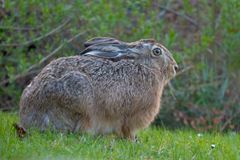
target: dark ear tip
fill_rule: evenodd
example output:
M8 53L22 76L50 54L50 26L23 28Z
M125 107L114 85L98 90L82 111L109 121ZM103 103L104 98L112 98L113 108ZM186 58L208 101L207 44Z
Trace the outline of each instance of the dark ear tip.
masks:
M85 42L84 45L85 49L86 48L92 45L91 43Z

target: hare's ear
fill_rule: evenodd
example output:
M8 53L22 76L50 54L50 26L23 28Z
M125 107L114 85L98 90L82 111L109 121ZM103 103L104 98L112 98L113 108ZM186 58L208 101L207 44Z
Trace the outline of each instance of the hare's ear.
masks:
M86 48L93 45L100 44L118 44L122 43L122 42L114 38L108 37L97 37L93 38L84 43L84 45Z
M87 56L97 57L101 58L110 59L114 61L116 61L122 59L132 59L136 58L138 53L137 53L133 51L129 47L127 43L114 44L110 43L102 43L98 44L92 45L88 47L80 53L80 55Z

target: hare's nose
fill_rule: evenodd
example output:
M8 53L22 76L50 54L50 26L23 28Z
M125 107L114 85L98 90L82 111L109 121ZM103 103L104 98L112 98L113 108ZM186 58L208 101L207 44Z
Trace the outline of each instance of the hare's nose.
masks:
M175 72L176 71L178 71L178 65L174 65Z

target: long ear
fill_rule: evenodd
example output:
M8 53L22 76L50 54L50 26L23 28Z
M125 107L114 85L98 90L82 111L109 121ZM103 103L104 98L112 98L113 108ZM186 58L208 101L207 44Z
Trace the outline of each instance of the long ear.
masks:
M80 55L97 57L114 60L115 61L125 58L126 59L132 59L136 58L139 54L140 53L134 52L135 51L131 48L130 48L128 44L123 42L121 43L116 44L114 43L103 43L92 45L91 45L81 52Z
M84 43L84 45L86 48L93 45L100 44L117 44L124 43L114 38L108 37L96 37L94 38L93 38Z

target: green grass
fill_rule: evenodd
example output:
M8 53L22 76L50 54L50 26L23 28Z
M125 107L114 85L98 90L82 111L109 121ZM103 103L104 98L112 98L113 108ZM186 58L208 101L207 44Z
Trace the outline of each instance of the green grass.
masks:
M28 136L22 140L18 138L12 126L13 123L18 121L17 114L15 113L4 113L0 112L0 159L55 159L205 159L203 160L210 159L240 159L240 135L232 132L225 134L211 133L201 133L200 137L197 132L186 130L177 130L173 131L157 128L150 128L139 132L138 135L139 142L135 143L119 139L113 136L95 137L89 135L71 134L52 133L50 132L40 133L34 130L32 130ZM216 148L210 148L213 143Z

